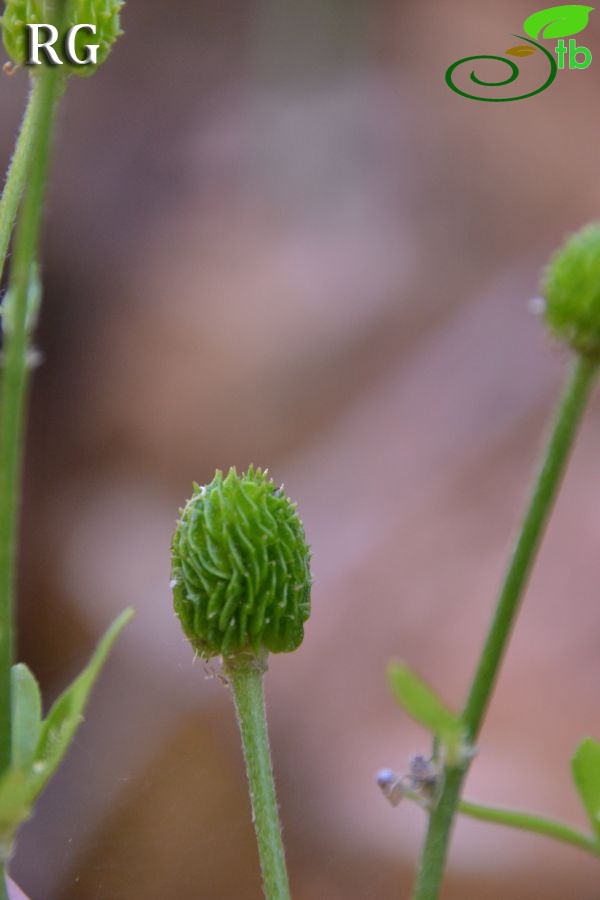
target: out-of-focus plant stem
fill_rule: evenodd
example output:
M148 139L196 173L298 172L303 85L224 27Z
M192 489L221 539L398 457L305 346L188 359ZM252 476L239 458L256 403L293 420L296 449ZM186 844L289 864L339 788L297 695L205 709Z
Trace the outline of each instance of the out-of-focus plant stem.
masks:
M497 676L535 557L559 487L599 365L594 359L578 356L575 360L572 372L560 402L543 459L500 594L492 621L462 716L468 742L473 744L478 736L495 684ZM469 764L468 760L461 764L446 768L443 788L439 800L430 815L429 825L412 900L437 900L440 892L452 828Z
M8 295L11 309L4 307L3 326L3 368L0 392L0 775L9 767L11 754L11 696L10 669L13 662L13 624L18 515L20 501L23 440L29 360L31 282L37 256L52 127L56 105L63 79L56 67L46 67L35 76L30 109L26 117L27 138L21 150L27 159L12 166L13 177L21 177L23 166L29 170L29 178L17 223Z
M34 143L35 126L39 113L39 107L41 100L41 79L37 78L32 80L27 106L0 200L0 282L2 277L14 224L30 167Z

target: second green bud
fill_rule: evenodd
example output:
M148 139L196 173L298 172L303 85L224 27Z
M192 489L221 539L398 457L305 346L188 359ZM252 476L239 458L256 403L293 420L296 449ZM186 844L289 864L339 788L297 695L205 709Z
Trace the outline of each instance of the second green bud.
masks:
M124 0L25 0L6 0L4 13L1 19L4 46L12 61L19 66L27 65L34 72L48 64L48 53L54 62L59 60L65 73L86 77L92 75L107 57L114 43L121 33L120 14ZM91 46L97 46L95 63L80 64L70 59L66 43L72 31L72 51L78 60L85 60L89 55ZM29 65L32 49L39 58L41 65ZM47 41L52 42L46 52L42 45ZM79 26L92 26L74 30ZM52 40L56 32L56 39Z

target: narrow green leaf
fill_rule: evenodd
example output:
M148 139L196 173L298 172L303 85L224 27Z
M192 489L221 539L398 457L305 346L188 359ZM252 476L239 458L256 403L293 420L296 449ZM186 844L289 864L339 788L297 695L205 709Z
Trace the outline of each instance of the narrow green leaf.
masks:
M31 793L31 787L29 782L28 773L15 769L9 769L0 780L0 855L13 843L14 836L20 825L30 817L32 808Z
M571 761L573 779L580 797L596 834L600 837L600 743L590 738L585 738L577 747Z
M12 768L23 771L27 771L33 762L40 735L42 712L40 691L37 681L32 673L26 665L20 663L11 668L12 733Z
M464 728L460 717L443 704L434 691L407 666L403 663L392 663L388 669L388 679L397 702L403 707L408 714L426 728L444 744L452 761L456 762L464 741Z
M135 613L132 609L126 609L111 625L99 643L88 665L55 702L43 723L30 778L32 802L45 786L60 764L83 717L83 713L92 688L117 637Z
M533 14L526 19L523 26L525 33L534 39L541 37L549 39L558 38L574 35L584 30L588 23L589 14L594 8L589 6L569 4L557 6L545 9Z
M13 758L11 767L0 780L0 855L9 854L18 826L30 817L36 799L60 764L79 725L92 688L117 637L135 613L132 609L127 609L111 625L99 643L86 668L55 702L45 720L41 722L41 703L38 685L33 675L24 664L14 666L11 673L12 679L13 726L12 749Z

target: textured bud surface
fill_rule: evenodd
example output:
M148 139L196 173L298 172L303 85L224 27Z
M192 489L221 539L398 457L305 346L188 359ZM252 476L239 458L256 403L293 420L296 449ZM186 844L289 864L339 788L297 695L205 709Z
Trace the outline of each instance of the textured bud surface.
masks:
M238 476L234 468L224 477L220 471L207 487L194 486L194 493L182 511L172 542L172 573L175 610L185 633L199 654L207 659L216 655L231 656L246 652L258 654L262 651L283 652L294 650L303 640L303 626L310 613L310 553L296 507L262 470L250 468L245 475Z
M2 26L4 46L13 63L22 66L27 62L27 43L26 24L51 24L59 29L59 37L55 46L56 51L64 63L63 68L65 72L84 77L92 75L107 57L113 44L122 33L120 26L120 12L125 0L65 0L64 25L61 35L58 11L59 7L56 0L6 0L4 13L0 20ZM79 31L75 40L75 49L78 57L84 59L86 55L85 44L99 44L97 64L75 65L67 60L62 51L65 33L72 27L79 24L95 25L96 35L86 30ZM42 52L39 58L44 65L46 55ZM43 66L31 66L34 72Z
M584 355L600 359L600 223L588 226L571 236L552 258L544 274L542 292L546 302L545 316L549 328L557 338L570 344L572 348Z

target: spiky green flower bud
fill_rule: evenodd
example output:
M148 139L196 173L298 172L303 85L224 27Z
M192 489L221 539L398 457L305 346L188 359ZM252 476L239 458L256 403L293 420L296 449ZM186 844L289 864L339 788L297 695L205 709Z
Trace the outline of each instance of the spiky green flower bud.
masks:
M115 41L122 33L120 26L120 12L125 0L64 0L64 12L57 0L6 0L4 13L0 20L2 27L4 46L15 65L24 66L28 59L28 44L27 25L48 24L58 29L59 35L54 48L66 73L85 77L92 75L107 57ZM83 60L87 57L86 45L98 45L96 64L78 65L70 61L64 52L64 42L69 29L83 24L95 26L95 34L86 29L80 30L75 37L74 46L77 57ZM40 52L41 65L46 65L45 52ZM31 66L32 71L40 70L43 66Z
M185 633L198 653L205 658L220 655L227 657L248 653L259 656L266 651L285 652L295 650L303 640L304 624L310 613L310 553L296 507L262 470L251 468L241 477L231 468L225 479L219 470L210 484L203 487L195 485L193 495L183 509L172 542L172 582L175 610Z
M573 234L553 256L544 274L542 291L545 302L545 316L547 324L556 338L567 343L576 351L586 356L600 360L600 223L594 223Z

